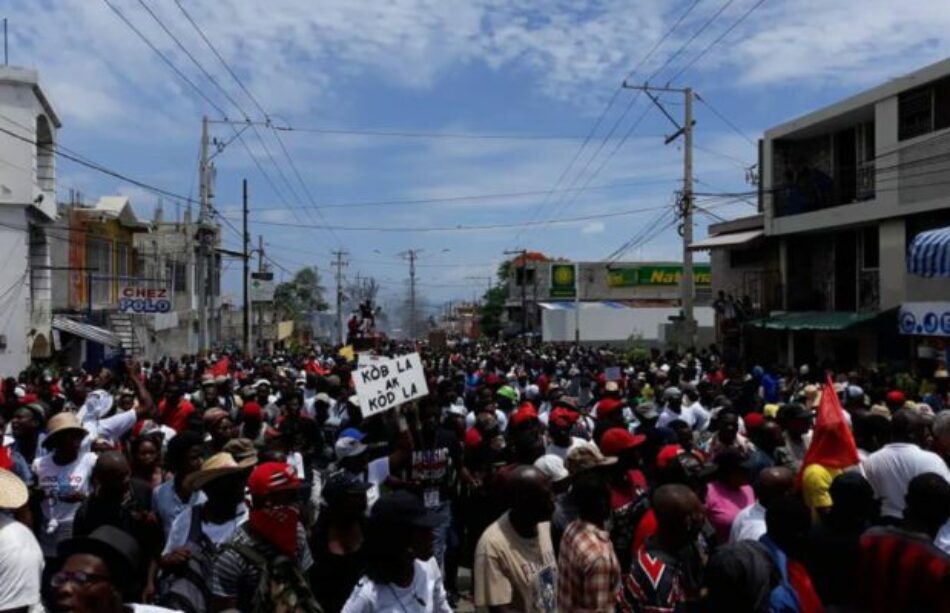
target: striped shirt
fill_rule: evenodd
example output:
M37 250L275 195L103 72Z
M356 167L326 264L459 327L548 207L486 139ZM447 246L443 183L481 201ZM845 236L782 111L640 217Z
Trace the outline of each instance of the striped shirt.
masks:
M615 597L620 581L620 567L610 539L609 533L582 519L576 519L568 527L561 541L558 562L558 605L560 610L575 613L594 613L614 611Z

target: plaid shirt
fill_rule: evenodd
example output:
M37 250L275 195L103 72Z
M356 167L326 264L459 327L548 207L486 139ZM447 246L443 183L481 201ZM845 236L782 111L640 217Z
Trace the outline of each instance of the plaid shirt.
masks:
M558 563L558 605L560 610L575 613L594 613L614 611L616 594L620 579L620 567L610 539L609 533L582 519L576 519L569 525L561 541Z

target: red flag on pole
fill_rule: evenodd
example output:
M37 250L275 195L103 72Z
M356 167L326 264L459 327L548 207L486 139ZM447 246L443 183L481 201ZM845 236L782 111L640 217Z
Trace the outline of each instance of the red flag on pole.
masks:
M227 375L229 370L230 365L229 358L225 356L221 358L218 362L213 365L211 369L211 374L217 377L218 376Z
M829 469L843 469L860 463L853 435L848 425L842 408L829 376L823 389L813 430L811 442L804 456L799 474L799 479L808 465L817 464Z

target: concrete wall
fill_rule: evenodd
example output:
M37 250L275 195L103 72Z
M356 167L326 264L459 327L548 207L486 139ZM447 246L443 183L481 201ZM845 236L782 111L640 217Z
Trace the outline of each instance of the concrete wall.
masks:
M14 376L30 364L30 347L28 335L30 328L30 280L27 267L29 255L27 231L23 230L27 225L26 207L22 206L0 205L0 246L2 246L3 263L0 267L0 336L4 337L6 347L0 350L0 376Z

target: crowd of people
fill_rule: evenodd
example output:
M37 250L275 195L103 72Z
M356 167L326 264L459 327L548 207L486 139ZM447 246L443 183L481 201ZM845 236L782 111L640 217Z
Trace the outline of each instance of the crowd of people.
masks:
M945 369L912 377L877 371L835 373L806 366L793 370L726 367L714 352L681 355L657 352L634 360L606 349L466 343L442 348L390 343L376 349L385 356L420 351L430 393L421 399L364 419L352 380L356 365L331 347L257 357L223 354L140 363L114 358L93 370L32 369L0 385L0 611L248 611L441 612L455 610L462 598L481 610L530 612L673 611L938 611L950 607L950 399Z

